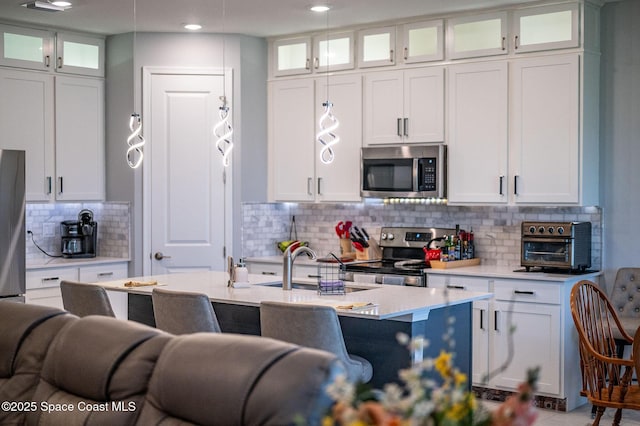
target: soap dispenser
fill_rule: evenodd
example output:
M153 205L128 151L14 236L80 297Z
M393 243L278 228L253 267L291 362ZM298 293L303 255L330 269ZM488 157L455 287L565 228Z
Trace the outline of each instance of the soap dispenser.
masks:
M235 283L246 284L248 284L249 280L248 279L248 270L244 261L245 260L241 258L235 268Z

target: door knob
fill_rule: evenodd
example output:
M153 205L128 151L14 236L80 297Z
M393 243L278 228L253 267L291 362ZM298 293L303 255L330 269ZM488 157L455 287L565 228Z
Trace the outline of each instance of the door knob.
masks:
M165 258L171 258L171 256L166 256L161 252L157 252L154 254L154 258L157 260L161 260Z

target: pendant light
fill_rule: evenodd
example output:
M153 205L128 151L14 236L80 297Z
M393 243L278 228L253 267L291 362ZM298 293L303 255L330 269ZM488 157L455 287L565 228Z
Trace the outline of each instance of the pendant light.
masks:
M223 104L219 107L218 116L219 120L214 127L213 132L216 138L216 147L221 154L224 167L228 167L230 163L230 155L234 145L232 140L233 130L230 120L230 108L227 101L226 92L225 43L224 23L226 18L225 0L222 0L222 57L223 79L223 95L219 98Z
M142 149L146 142L141 133L142 129L142 120L140 114L135 112L136 104L136 95L137 91L134 88L134 111L131 115L129 121L129 128L131 132L126 141L128 147L126 153L126 160L129 167L135 169L141 165L144 157ZM137 32L136 7L136 0L133 0L133 18L134 24L133 37L132 60L135 69L136 36Z
M326 74L327 81L326 86L326 101L321 104L325 110L319 120L319 130L316 136L316 140L321 144L320 155L320 159L323 164L331 164L335 157L333 146L340 142L340 137L335 133L339 126L339 121L332 112L333 104L329 99L329 68L330 64L329 59L330 40L329 33L329 8L327 7L324 11L326 14L326 35L327 39L325 52L319 52L328 56L326 64L327 67Z

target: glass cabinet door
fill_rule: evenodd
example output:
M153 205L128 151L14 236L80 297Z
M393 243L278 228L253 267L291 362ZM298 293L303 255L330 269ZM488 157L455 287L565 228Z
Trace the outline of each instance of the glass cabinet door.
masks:
M579 43L578 26L579 5L575 3L522 9L514 12L513 31L514 37L513 44L515 53L527 52L540 50L577 47Z
M506 12L495 13L457 18L449 20L447 27L448 51L449 57L453 59L471 57L507 54L506 38L507 30L507 16Z
M436 20L434 21L420 22L404 25L403 30L404 49L403 54L405 63L410 63L431 61L443 59L443 20Z
M47 31L24 28L5 25L0 25L0 65L43 70L48 70L51 64L53 33Z
M333 71L350 69L354 69L354 37L352 32L345 32L341 33L330 34L322 36L318 36L314 38L314 69L317 71Z
M395 27L386 27L364 30L359 32L359 62L359 67L389 66L395 64Z
M274 76L280 76L311 73L311 41L310 36L290 39L276 40L273 45L274 71Z
M57 33L56 42L56 71L63 73L88 75L101 77L104 76L104 39L66 33Z

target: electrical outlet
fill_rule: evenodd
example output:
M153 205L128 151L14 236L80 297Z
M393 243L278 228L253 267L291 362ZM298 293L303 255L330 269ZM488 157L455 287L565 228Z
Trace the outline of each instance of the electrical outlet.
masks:
M54 237L55 235L55 223L49 223L45 222L44 224L43 222L43 237Z

